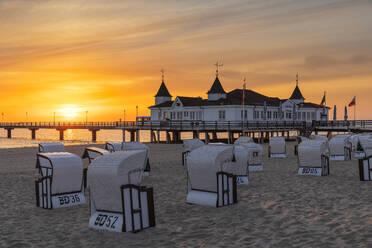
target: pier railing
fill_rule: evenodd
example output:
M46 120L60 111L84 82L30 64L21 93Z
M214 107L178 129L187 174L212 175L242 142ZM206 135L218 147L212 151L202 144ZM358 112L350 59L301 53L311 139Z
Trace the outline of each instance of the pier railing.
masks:
M0 122L0 128L48 128L79 129L115 129L119 128L140 129L175 129L180 130L184 129L189 130L199 129L210 130L219 130L242 129L302 129L311 126L311 123L309 123L298 121L248 121L244 122L240 121L150 121L138 122L132 121L122 122L117 122Z
M312 126L318 128L326 128L330 129L334 128L337 129L341 128L352 129L367 129L365 128L371 129L372 127L372 120L345 120L338 120L334 121L313 121Z

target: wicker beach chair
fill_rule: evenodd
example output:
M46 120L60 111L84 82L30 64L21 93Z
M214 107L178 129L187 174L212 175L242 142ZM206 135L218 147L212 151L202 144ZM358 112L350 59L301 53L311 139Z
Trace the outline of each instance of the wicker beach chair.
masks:
M352 145L350 141L350 135L335 135L329 142L330 156L330 160L343 160L343 161L352 159L351 158L351 149Z
M59 142L50 142L46 143L39 143L39 153L57 152L65 152L65 149L63 143Z
M237 202L237 187L236 176L229 172L228 168L233 160L233 146L229 145L204 145L190 152L188 156L187 168L188 174L188 186L187 203L217 207L220 207L233 204Z
M327 146L326 141L322 140L305 140L299 145L298 150L298 175L328 176L330 172L329 167L329 158L327 150Z
M39 207L48 209L57 208L68 207L85 203L85 200L83 187L83 164L81 158L75 154L64 152L60 152L56 153L38 153L36 166L39 172L38 178L35 180L36 204Z
M286 145L285 138L283 137L270 137L269 143L269 147L268 156L272 158L286 158Z
M136 232L155 225L155 221L153 195L153 188L147 187L141 185L143 177L144 166L146 163L146 152L143 148L142 150L120 151L99 157L92 162L88 170L88 181L90 189L90 209L91 215L89 225L92 229L105 230L117 232Z

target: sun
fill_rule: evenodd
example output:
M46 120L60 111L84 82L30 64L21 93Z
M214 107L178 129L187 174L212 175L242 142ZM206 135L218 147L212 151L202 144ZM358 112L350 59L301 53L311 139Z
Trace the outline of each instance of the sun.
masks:
M57 115L61 117L62 119L67 120L73 120L77 118L78 116L83 114L83 112L81 108L74 104L63 104L57 111Z

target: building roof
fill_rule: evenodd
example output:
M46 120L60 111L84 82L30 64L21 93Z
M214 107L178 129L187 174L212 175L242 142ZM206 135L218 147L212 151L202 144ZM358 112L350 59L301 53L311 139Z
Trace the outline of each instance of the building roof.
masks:
M226 94L226 93L223 88L219 80L218 76L217 76L212 86L208 92L208 94Z
M156 95L154 96L157 97L172 97L169 92L163 80L161 84L161 85Z
M297 84L290 98L291 99L299 100L303 100L305 99L302 94Z

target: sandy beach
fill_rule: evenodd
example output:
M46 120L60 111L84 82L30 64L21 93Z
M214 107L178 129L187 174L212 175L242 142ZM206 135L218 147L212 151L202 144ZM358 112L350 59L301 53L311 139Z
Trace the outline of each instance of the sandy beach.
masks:
M287 148L288 159L267 159L267 145L264 145L264 171L251 173L249 185L238 187L238 204L226 207L214 208L186 204L186 172L181 161L182 145L150 144L151 176L146 178L143 184L154 188L156 227L136 233L115 233L95 231L88 228L89 213L88 204L71 208L48 210L35 207L34 177L37 148L0 149L0 247L368 247L372 246L372 234L371 182L360 182L357 161L339 162L331 161L330 176L325 177L297 176L297 158L293 154L294 143L288 143ZM85 146L66 146L66 151L81 155Z

